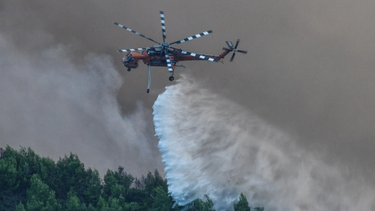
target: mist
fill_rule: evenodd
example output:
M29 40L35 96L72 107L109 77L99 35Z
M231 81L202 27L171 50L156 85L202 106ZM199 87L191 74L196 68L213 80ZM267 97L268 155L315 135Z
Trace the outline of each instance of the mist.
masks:
M202 199L205 193L213 200L217 210L231 210L242 191L247 197L252 207L263 206L268 210L286 211L303 210L309 211L318 210L375 210L374 198L375 194L375 187L356 172L341 164L327 164L322 158L325 154L310 152L298 146L293 138L266 123L241 106L232 102L225 98L209 91L189 76L182 76L176 85L167 87L165 92L159 96L154 105L154 119L156 133L160 140L159 147L161 151L169 186L169 190L174 199L181 205L185 205L198 197Z

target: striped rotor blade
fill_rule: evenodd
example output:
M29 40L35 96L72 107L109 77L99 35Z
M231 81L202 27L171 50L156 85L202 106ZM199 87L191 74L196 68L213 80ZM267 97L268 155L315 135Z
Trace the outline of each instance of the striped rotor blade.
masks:
M204 36L208 35L213 32L211 31L213 30L210 30L194 35L181 40L170 43L170 45L174 44L178 44L183 43L187 41L188 41Z
M203 60L206 60L214 62L218 62L218 60L213 58L209 57L203 55L190 52L184 51L178 49L179 52L184 54L193 56L199 58Z
M169 72L173 73L172 62L170 59L169 55L170 54L166 53L166 59L168 70Z
M135 31L116 22L114 22L114 24L120 27L125 29L126 30L131 32L142 37L158 44L160 44L160 43L150 38L146 37L146 36Z
M165 20L163 11L160 11L161 26L162 30L163 39L163 43L165 42L166 36L165 24Z
M148 48L137 48L133 49L122 49L117 51L121 53L122 52L129 52L138 51L145 50Z

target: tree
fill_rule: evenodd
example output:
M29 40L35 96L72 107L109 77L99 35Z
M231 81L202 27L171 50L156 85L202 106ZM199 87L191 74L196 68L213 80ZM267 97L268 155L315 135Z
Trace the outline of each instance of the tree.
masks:
M111 211L123 211L123 208L120 206L119 199L114 198L110 197L108 200L108 204Z
M90 203L87 208L87 211L97 211L95 207Z
M214 204L212 200L206 195L204 195L205 199L206 200L199 199L199 198L197 199L185 206L185 207L189 208L186 210L197 211L215 211L214 206Z
M154 176L150 171L147 175L145 179L144 177L145 190L149 193L151 193L156 187L161 186L167 193L168 191L168 187L167 182L166 180L162 178L157 169L156 169L154 173Z
M239 201L238 202L234 204L234 211L249 211L251 210L248 204L248 202L246 196L242 193L241 192L239 199Z
M104 198L100 197L98 202L97 205L97 211L109 211L109 207L107 202L106 202Z
M16 203L21 200L20 198L16 197L15 198L16 192L19 186L19 182L17 179L17 162L15 158L11 157L4 156L0 161L0 210L4 210L13 209Z
M68 194L68 198L65 204L65 210L68 211L85 211L86 209L86 208L85 204L81 203L78 197L77 197L75 192L74 192L72 188Z
M101 180L99 176L99 174L97 170L91 170L91 168L90 167L87 171L87 188L84 195L85 197L85 203L88 204L96 204L98 201L101 194L102 187Z
M172 204L172 199L167 193L161 186L159 186L155 188L153 192L154 192L154 198L153 202L152 207L155 211L167 211L171 210Z
M58 198L64 201L67 199L67 195L71 188L75 191L77 196L81 200L79 201L84 201L85 193L87 186L87 174L84 168L84 164L80 161L77 155L71 153L69 156L65 156L64 158L60 158L56 165L59 169L59 178L56 193Z
M26 211L23 204L21 202L16 206L15 211Z
M30 184L31 184L30 188L27 191L27 210L30 211L39 211L56 210L60 210L61 208L60 204L57 201L55 197L55 193L53 190L49 190L49 188L46 184L41 181L38 175L34 174L31 178Z
M125 173L127 172L123 172L123 167L120 166L118 171L117 172L109 170L107 172L104 178L103 197L107 199L110 197L117 198L121 195L126 196L127 192L129 189L134 180L134 177L130 174Z

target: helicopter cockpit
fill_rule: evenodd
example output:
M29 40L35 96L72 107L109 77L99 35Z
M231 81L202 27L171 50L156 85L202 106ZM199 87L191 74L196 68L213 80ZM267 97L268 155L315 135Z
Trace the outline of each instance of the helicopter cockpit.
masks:
M137 68L138 66L137 62L136 64L135 62L135 58L131 56L133 55L129 52L128 54L123 57L123 62L124 66L128 68L128 71L130 71L130 68Z

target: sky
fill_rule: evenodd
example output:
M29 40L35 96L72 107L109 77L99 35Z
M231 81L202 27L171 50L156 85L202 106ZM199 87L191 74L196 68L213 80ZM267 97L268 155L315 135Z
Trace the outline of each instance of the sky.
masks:
M115 26L112 22L118 22L156 40L161 40L159 11L163 10L165 14L167 42L172 42L206 30L213 30L213 34L177 46L185 50L198 53L219 54L226 40L234 41L241 38L239 49L248 50L248 55L238 54L232 64L227 57L223 64L207 62L184 62L185 68L176 69L176 79L180 77L180 73L187 74L208 90L244 108L267 123L294 138L298 147L307 151L319 153L325 163L333 163L344 166L370 181L374 181L375 117L373 110L375 103L374 89L375 85L374 61L375 43L374 2L367 0L351 1L343 0L317 1L274 0L254 1L242 0L230 1L214 0L169 1L165 0L145 1L80 1L2 0L0 4L1 99L0 104L0 145L29 146L44 156L58 157L73 151L89 166L105 170L100 160L115 168L119 165L130 166L129 172L138 174L163 168L152 123L152 106L165 87L177 83L168 81L169 74L166 68L153 67L151 93L146 95L147 79L147 67L142 64L136 69L128 73L121 63L122 55L115 50L151 46L153 43ZM85 143L90 139L93 143Z

